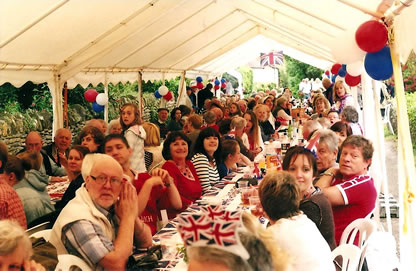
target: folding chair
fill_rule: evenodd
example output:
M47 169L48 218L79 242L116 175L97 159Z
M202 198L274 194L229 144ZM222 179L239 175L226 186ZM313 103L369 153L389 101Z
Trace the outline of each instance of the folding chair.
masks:
M356 246L352 244L341 244L331 252L332 256L333 261L336 257L339 262L340 259L338 258L342 257L342 267L341 271L357 271L359 264L361 253L361 249Z

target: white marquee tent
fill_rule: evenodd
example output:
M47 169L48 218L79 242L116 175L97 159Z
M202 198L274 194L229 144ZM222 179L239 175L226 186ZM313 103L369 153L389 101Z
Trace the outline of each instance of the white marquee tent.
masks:
M411 5L413 1L381 0L217 0L0 0L0 85L8 81L18 87L28 81L36 83L47 82L53 96L54 130L63 126L62 87L66 81L70 89L77 84L85 86L89 83L112 83L173 78L179 75L190 77L198 75L211 78L252 59L259 49L266 50L279 46L284 49L284 53L310 64L324 69L335 62L330 50L331 44L342 43L339 36L373 17L387 17L394 32L394 40L390 38L396 86L399 127L399 169L401 213L401 254L402 262L416 271L416 233L414 193L415 173L402 80L399 61L404 62L412 49L416 51L416 36L412 33L416 26L416 5ZM364 123L366 127L366 136L374 140L375 146L383 146L381 119L374 109L378 110L377 96L374 91L374 82L363 73L364 111ZM373 168L379 166L383 168L384 151L379 148L378 163L373 163ZM374 173L381 179L386 175L379 171Z

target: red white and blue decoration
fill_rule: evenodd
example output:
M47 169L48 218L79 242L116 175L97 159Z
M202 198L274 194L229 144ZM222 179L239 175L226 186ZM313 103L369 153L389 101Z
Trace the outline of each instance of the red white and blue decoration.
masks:
M163 85L159 87L158 90L155 91L154 96L158 99L163 97L167 102L173 98L173 95L165 85Z
M325 71L325 75L331 78L333 82L336 81L337 76L341 77L345 77L345 82L350 86L357 86L361 81L361 75L364 69L372 79L381 81L389 79L393 75L393 71L390 48L388 44L388 30L386 26L383 22L375 20L369 20L360 25L356 31L352 32L348 30L343 35L348 32L348 38L346 35L341 44L337 38L331 49L333 57L340 62L333 65L331 69L332 77ZM351 33L355 33L351 38ZM344 62L344 65L339 64Z
M96 113L100 112L104 110L105 106L108 102L108 95L105 93L99 93L94 89L90 88L92 89L87 89L84 93L84 97L87 101L92 103L92 108Z
M241 220L241 211L227 211L221 206L210 205L202 208L200 214L182 214L178 217L179 221L177 228L183 240L186 247L206 247L204 246L214 247L237 255L246 260L249 258L249 254L241 243L240 241L238 232L244 229Z
M261 53L260 56L260 66L264 68L265 66L275 67L279 65L283 65L284 64L283 51L273 51L267 54Z

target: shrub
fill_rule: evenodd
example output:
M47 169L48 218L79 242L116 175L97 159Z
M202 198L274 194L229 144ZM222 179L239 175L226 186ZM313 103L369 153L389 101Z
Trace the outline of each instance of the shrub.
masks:
M416 92L412 92L414 93L406 93L407 107L408 113L409 123L411 138L414 151L416 148Z

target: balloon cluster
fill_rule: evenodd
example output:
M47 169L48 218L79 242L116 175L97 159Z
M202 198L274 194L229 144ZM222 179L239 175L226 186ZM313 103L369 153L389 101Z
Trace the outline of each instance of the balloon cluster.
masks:
M200 76L196 77L196 79L197 85L196 85L199 90L200 88L200 90L204 88L204 86L202 82L203 80L201 76Z
M360 76L363 71L363 65L368 75L375 80L387 80L392 76L393 72L390 49L387 44L388 38L388 32L386 26L382 23L376 20L370 20L360 25L356 31L350 30L343 33L335 40L331 47L332 54L338 63L333 65L331 69L332 77L330 77L329 71L325 71L325 75L332 79L333 83L337 77L345 77L345 82L351 86L355 86L359 84L361 80ZM338 64L343 62L344 65Z
M217 90L220 88L220 81L216 78L214 82L214 89Z
M105 106L108 102L108 95L105 93L99 93L94 89L87 89L84 93L84 97L88 102L92 102L92 108L96 113L103 111Z
M163 98L162 97L167 101L171 100L173 97L172 91L171 93L166 86L162 85L163 86L160 86L158 90L155 91L154 96L159 99L159 98Z
M227 79L223 78L221 80L221 88L224 89L226 88L226 80Z

